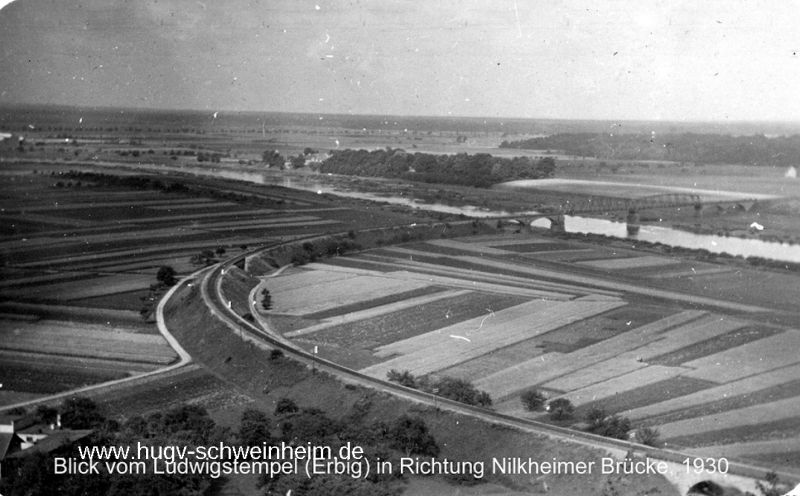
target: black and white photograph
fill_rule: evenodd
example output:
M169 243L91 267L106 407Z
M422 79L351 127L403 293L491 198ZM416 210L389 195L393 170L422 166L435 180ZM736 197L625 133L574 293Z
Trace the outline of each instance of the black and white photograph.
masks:
M800 21L799 0L217 0L0 0L0 496L98 495L197 496L800 496Z

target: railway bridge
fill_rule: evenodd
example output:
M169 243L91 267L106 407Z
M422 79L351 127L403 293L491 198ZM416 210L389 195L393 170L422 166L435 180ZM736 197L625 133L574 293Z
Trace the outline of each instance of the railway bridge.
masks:
M565 216L593 213L602 213L620 211L628 212L627 220L629 231L633 233L638 231L639 219L639 212L645 210L683 207L690 206L694 209L695 215L699 216L705 206L712 205L723 208L727 205L733 205L748 211L757 201L749 199L703 202L699 194L673 193L644 196L636 198L589 197L568 201L558 205L544 207L539 213L501 217L511 219L527 226L534 220L541 218L546 218L551 220L551 230L563 230Z

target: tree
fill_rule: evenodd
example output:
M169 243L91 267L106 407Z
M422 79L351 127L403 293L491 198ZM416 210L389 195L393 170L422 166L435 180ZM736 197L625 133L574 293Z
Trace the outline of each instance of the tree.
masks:
M649 427L645 427L637 430L636 433L636 439L639 443L650 446L657 447L659 443L660 433L658 429Z
M492 402L491 397L484 391L477 390L473 384L466 380L445 376L434 383L431 387L439 389L438 395L442 397L470 405L477 405L486 407L491 406Z
M764 482L758 481L756 482L756 486L763 496L781 496L785 492L782 488L782 484L776 472L772 471L765 474Z
M297 412L299 409L297 405L293 400L289 398L284 397L277 400L275 411L275 415L279 416L283 415Z
M266 150L262 155L262 159L263 163L267 165L267 167L277 167L282 169L285 165L285 159L275 150Z
M215 251L217 257L222 257L226 252L225 248L221 247L218 247Z
M630 419L616 415L609 416L605 410L598 408L593 408L586 414L586 420L589 425L587 431L603 436L619 439L627 439L631 426Z
M439 448L432 435L429 434L427 426L422 418L403 415L395 420L390 426L387 434L392 448L403 452L408 456L415 454L427 456L437 456L439 453Z
M296 169L304 167L306 163L305 158L301 155L294 157L291 158L291 162L292 168Z
M545 395L539 391L535 389L530 389L521 394L521 399L523 404L529 412L540 411L544 409L545 405L547 399Z
M61 405L62 425L67 428L76 429L92 429L97 428L105 422L105 417L101 413L97 404L92 400L85 397L78 396L65 399Z
M270 310L272 307L272 303L271 296L270 292L266 289L263 289L261 293L262 295L261 305L264 310Z
M548 405L549 415L552 420L563 420L570 419L574 412L574 407L570 401L564 398L556 398L558 399L551 400Z
M176 277L177 273L172 267L168 266L162 266L158 271L156 277L157 280L165 285L170 287L175 285L177 281Z
M400 372L392 368L387 374L387 378L390 382L394 382L406 387L417 388L416 378L407 370Z
M273 440L269 429L270 419L264 412L252 408L248 408L242 413L239 431L239 438L243 445L248 446L258 446L265 443L269 444Z

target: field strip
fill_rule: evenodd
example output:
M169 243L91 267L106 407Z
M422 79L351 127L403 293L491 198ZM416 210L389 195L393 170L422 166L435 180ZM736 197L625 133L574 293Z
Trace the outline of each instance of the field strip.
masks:
M717 315L710 315L709 317L669 331L661 335L661 339L656 340L634 350L620 354L618 358L627 359L641 359L645 362L652 358L684 348L691 345L747 326L746 322L730 318L724 318Z
M613 309L626 304L625 302L585 302L573 301L558 303L539 312L528 314L504 323L495 324L494 319L485 317L479 328L470 332L468 340L451 338L437 345L427 346L412 353L369 367L361 372L384 379L390 369L409 370L415 374L425 374L440 370L557 328L572 322ZM432 331L437 334L427 333L422 336L435 336L438 340L443 332Z
M694 269L671 272L661 272L647 276L648 278L655 279L661 279L679 277L689 277L732 272L732 269L728 267L719 267L717 268L708 268L696 270Z
M684 366L696 369L687 376L714 382L728 382L800 362L800 331L789 330L782 333L755 341L718 353L684 363Z
M729 411L715 413L708 417L700 417L663 424L658 426L662 439L693 435L713 431L738 427L746 427L750 425L757 425L784 419L795 418L800 410L800 396Z
M110 351L101 347L88 348L85 342L68 346L64 344L45 344L45 345L34 343L9 343L7 342L0 345L3 349L11 351L20 351L61 356L88 357L112 360L132 361L165 365L174 362L177 356L174 352L170 355L165 354L155 355L150 351L141 353L118 352Z
M291 228L309 226L322 226L327 225L340 224L340 221L332 220L318 220L314 221L302 221L287 223L273 223L269 222L255 223L234 227L229 226L227 227L213 227L197 226L198 229L213 232L221 232L237 230L238 231L244 231L250 229L270 229Z
M55 217L39 214L29 214L12 215L6 215L0 216L0 221L4 221L10 224L17 222L33 222L60 226L77 227L91 227L104 225L103 223L98 221L93 221L82 219Z
M67 272L61 272L39 276L23 277L1 281L0 282L0 288L33 285L42 283L57 282L64 279L70 279L82 276L92 276L95 274L88 272L71 271Z
M284 290L273 294L272 300L274 313L301 315L310 314L341 306L421 288L430 285L428 282L403 280L402 279L371 276L358 276L348 279L346 285L339 281L331 281L290 290Z
M57 313L62 315L78 317L83 316L101 317L107 319L119 319L127 321L134 321L141 324L141 317L138 312L129 310L123 310L92 308L61 305L56 305L16 302L0 302L0 308L7 312L28 314L32 313L36 315ZM58 318L65 318L61 316Z
M284 334L284 336L290 338L315 333L334 326L387 314L406 309L416 307L423 304L464 295L470 292L466 290L453 290L421 296L390 304L364 310L326 319L323 323L301 329Z
M517 239L497 240L488 240L482 243L469 243L475 245L483 245L491 247L497 247L513 245L524 245L528 244L532 245L541 244L553 244L554 242L548 239L525 239L515 238Z
M203 231L198 229L198 225L190 228L184 227L159 228L148 230L140 230L123 232L86 235L85 236L79 235L63 238L49 238L47 243L36 243L36 248L48 246L54 247L60 245L69 245L81 243L101 243L116 242L124 240L135 240L140 239L153 240L165 238L170 239L175 238L179 232L184 235L196 234L200 235L204 234ZM11 253L24 252L29 250L34 247L23 244L19 244L8 251Z
M478 257L456 257L467 262L497 268L502 268L541 277L567 281L618 291L622 291L654 297L694 304L708 305L737 311L754 312L770 312L766 308L704 297L697 295L685 294L639 286L631 284L610 281L598 278L578 275L566 272L535 268L528 266L521 266Z
M484 246L472 244L467 244L452 240L430 240L425 243L432 245L456 249L461 251L478 253L484 255L507 255L511 252L490 247L491 246Z
M609 259L590 261L584 261L576 262L577 264L602 269L614 270L673 265L680 264L682 260L677 260L668 258L652 256L640 256L642 257L622 258Z
M363 275L359 272L330 270L321 264L310 264L303 268L284 272L279 276L271 278L263 285L273 294L279 294L283 292L299 289L306 288L313 285L324 284L335 281L342 281ZM373 272L367 275L375 275Z
M492 314L488 312L483 315L447 326L430 332L394 342L377 348L375 355L382 358L390 357L394 355L407 355L436 346L445 345L453 340L452 335L462 336L471 339L473 333L477 330L491 332L497 327L506 326L517 320L559 305L559 302L548 300L532 300Z
M526 286L533 286L530 290L567 292L564 296L572 296L576 294L605 294L611 296L616 296L620 294L601 290L594 291L587 288L521 277L501 274L495 274L488 271L473 270L465 268L445 267L432 263L398 258L393 262L399 269L404 268L408 269L421 268L429 272L451 275L457 274L464 276L463 280L470 281L479 278L488 279L495 283L506 281L510 283L524 284ZM414 256L414 255L431 257L431 254L414 250L399 248L386 248L385 251L393 254ZM506 287L504 292L515 291L517 287ZM550 296L555 297L558 293L551 293Z
M206 249L223 243L228 244L234 239L236 243L243 243L256 247L274 241L270 238L260 237L237 237L203 241L196 241L181 243L174 243L152 247L114 251L104 251L96 254L80 255L49 259L23 263L16 263L12 266L23 268L45 267L55 265L60 265L109 259L113 260L114 264L119 262L119 258L131 255L139 255L151 253L156 254L162 253L166 255L172 255L175 250ZM72 267L72 270L96 267L93 263Z
M89 281L69 282L42 286L28 287L1 291L0 295L15 297L29 297L66 300L66 301L138 290L148 288L151 283L155 282L152 275L127 274L93 278Z
M707 314L701 311L689 310L659 320L567 354L557 353L549 353L515 365L476 381L476 386L487 391L493 391L493 396L499 399L521 390L577 371L591 365L610 359L622 353L639 347L656 338L666 330L695 320Z
M212 203L192 204L188 203L161 205L147 205L146 207L150 210L165 211L209 208L226 207L224 208L238 207L239 203L220 201L215 201Z
M628 374L633 371L645 368L647 364L633 360L615 357L584 368L565 376L550 382L543 384L542 387L550 389L554 389L568 392L589 387L598 383L607 381L614 378Z
M792 366L774 370L757 375L719 385L705 390L638 408L629 411L628 416L633 420L647 418L678 411L716 401L741 395L745 395L775 386L793 381L800 377L800 363Z
M195 271L196 266L188 261L190 255L196 252L191 252L188 254L182 254L179 256L166 257L162 256L141 259L133 262L115 265L98 265L98 271L106 273L133 272L151 270L154 277L156 273L156 269L166 265L174 268L179 273Z
M147 217L132 219L122 219L112 223L127 224L157 224L163 222L167 222L193 220L208 219L224 217L237 218L250 216L254 217L259 216L266 216L276 213L276 210L263 208L257 210L229 211L178 215Z
M112 201L96 202L88 203L84 202L78 203L58 203L54 205L26 207L22 212L55 212L61 210L73 210L84 209L126 207L168 208L172 205L181 206L184 208L196 208L209 207L220 204L214 200L205 198L183 199L179 199L166 197L162 199L150 200L129 200L117 202Z
M193 227L198 228L224 227L228 226L233 227L266 224L290 224L294 222L317 221L321 218L314 216L283 216L281 217L259 217L248 219L233 221L216 221L207 223L201 222L194 224Z
M4 364L17 364L34 366L47 369L60 368L71 368L79 371L98 370L117 372L123 371L136 372L145 372L156 370L161 365L136 362L127 362L119 360L107 360L89 357L57 356L27 352L0 350L0 357Z
M6 349L25 350L37 352L57 353L61 350L90 351L106 351L124 354L139 355L146 354L164 357L174 356L174 352L165 341L160 343L134 342L114 339L79 336L63 336L58 339L51 338L43 340L41 336L24 334L16 335L12 333L4 332L0 348Z
M147 334L118 330L120 326L107 326L95 324L88 324L50 320L42 320L35 322L16 322L12 323L0 322L0 335L11 334L5 339L12 339L17 336L33 336L46 340L54 340L60 337L79 337L95 339L112 339L116 341L123 341L133 343L145 343L163 345L167 344L164 338L158 334Z
M438 267L424 262L413 262L409 263L398 260L402 263L389 262L385 263L369 260L360 257L356 260L379 265L397 267L397 271L385 273L348 267L325 265L326 270L373 275L384 277L427 282L430 284L479 291L513 295L535 298L545 298L555 300L567 300L573 298L575 294L567 294L496 284L497 281L508 280L507 276L498 275L494 276L487 275L480 277L473 271L458 269L438 269L428 270L428 267ZM528 286L536 284L528 280L520 279ZM462 273L466 278L451 277ZM480 282L475 279L491 280L493 282ZM414 271L415 268L423 268L425 272ZM442 276L435 274L447 274Z
M757 441L714 446L706 448L691 448L690 450L693 455L701 457L732 457L730 458L744 457L755 454L784 453L800 452L800 438L792 438L790 439L779 439L767 441Z
M569 399L575 406L611 397L617 394L671 378L679 375L689 370L681 367L669 367L654 365L635 369L631 372L579 389L573 390L568 388L554 387L554 389L571 391L561 397Z

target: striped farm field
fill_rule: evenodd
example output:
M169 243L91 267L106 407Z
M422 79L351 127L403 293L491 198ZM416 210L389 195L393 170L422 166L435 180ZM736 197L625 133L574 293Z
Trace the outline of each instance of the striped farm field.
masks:
M800 356L797 351L800 347L800 331L794 330L788 330L782 333L685 363L686 367L697 368L689 376L716 382L731 382L752 375L798 363L800 362Z
M335 271L331 271L318 268L316 264L310 264L304 268L294 268L284 271L280 276L269 279L267 287L271 293L278 294L319 284L323 284L335 281L341 281L358 276L359 272Z
M138 311L142 308L142 298L146 298L149 293L149 289L133 291L93 297L76 300L72 300L71 304L81 307L86 306L84 307L111 309Z
M724 333L742 326L742 323L732 320L721 320L713 316L703 324L695 323L665 333L662 338L639 348L621 354L613 358L581 369L575 372L545 384L545 388L561 391L574 391L646 367L650 357L660 355L673 350L714 335ZM692 374L688 368L681 371L688 375ZM676 371L682 370L676 367Z
M577 371L555 380L543 384L542 387L549 390L567 392L583 388L621 376L640 369L644 369L647 365L634 359L616 357L593 365L582 368Z
M345 279L318 283L291 290L277 291L270 289L273 305L272 312L299 315L309 315L344 306L357 304L363 301L416 290L428 285L424 283L387 277L360 275ZM267 288L273 287L268 282Z
M440 299L411 308L371 318L331 327L315 335L314 339L325 344L333 344L345 347L357 347L361 349L373 349L436 330L446 326L466 321L470 322L477 317L482 319L489 314L487 307L497 311L517 305L527 300L521 298L488 293L471 292L450 298Z
M108 410L110 414L127 417L165 410L183 404L197 404L212 410L234 405L247 403L253 401L245 398L228 384L204 369L189 366L170 373L156 376L140 383L115 388L109 392L103 392L94 399Z
M800 396L800 379L795 377L790 381L768 387L749 393L736 392L729 396L702 404L696 404L681 411L677 411L648 420L648 423L656 422L660 424L677 422L689 419L715 417L723 413L756 406L781 400L789 399ZM708 392L714 392L710 388Z
M178 357L161 335L126 333L100 329L96 326L87 326L82 328L76 325L63 325L50 321L39 323L16 322L12 323L3 322L0 328L0 349L34 353L83 357L162 364L167 364L172 362Z
M557 328L570 322L602 313L624 305L624 301L614 300L602 301L580 300L563 302L534 301L511 308L506 311L483 317L479 322L468 322L469 327L453 326L382 347L378 356L387 356L403 352L401 356L363 370L366 374L383 378L390 369L408 370L415 374L425 374L444 369Z
M0 379L2 379L3 387L16 392L21 392L41 394L50 394L127 377L128 373L121 371L117 372L88 369L82 370L42 364L34 364L5 361L0 366Z
M792 416L769 421L757 421L752 424L747 424L730 427L722 427L714 430L684 435L679 435L669 438L660 438L670 444L685 447L706 447L722 445L728 445L734 443L747 443L788 438L800 438L800 416ZM796 461L790 465L796 466Z
M676 367L666 367L655 365L638 368L629 373L618 375L601 382L596 382L586 387L578 389L569 389L558 383L548 383L544 387L550 389L556 389L568 391L563 397L569 400L576 405L580 405L609 398L613 398L618 394L635 389L639 387L661 382L678 376L686 370Z
M155 282L153 277L149 275L132 275L128 274L94 278L87 282L78 283L72 282L59 283L41 286L13 289L14 298L31 298L42 299L75 300L144 289L148 288L149 284ZM6 294L10 290L2 292Z
M752 342L761 339L780 333L783 329L763 326L747 327L738 329L669 353L649 359L650 364L659 365L676 366Z
M636 408L628 412L628 416L633 420L660 418L669 421L687 418L692 416L712 414L718 411L752 405L756 401L768 401L777 395L786 394L792 395L800 393L795 382L800 375L800 364L722 384L694 393ZM697 380L688 377L683 378Z
M542 252L565 251L577 250L584 251L587 249L583 246L566 243L560 243L551 242L547 243L534 243L512 244L505 244L501 246L496 245L492 245L493 247L516 253L531 253Z
M701 440L697 439L701 433L739 428L744 428L748 430L756 430L760 426L773 422L794 421L796 426L800 430L800 423L798 423L798 413L800 409L800 395L789 398L718 413L710 417L706 416L681 420L664 424L658 424L662 439L678 438L691 435L695 442L702 444Z
M511 364L515 364L541 356L545 351L535 338L513 344L484 355L460 363L439 372L441 375L455 377L471 381L475 381L507 368Z
M612 396L583 403L576 408L576 417L582 418L587 411L592 408L600 408L611 414L621 414L628 417L630 410L662 401L666 402L683 396L712 388L716 384L679 375L616 393Z
M651 323L631 329L628 333L624 333L570 353L548 353L539 357L518 363L503 370L477 381L475 386L488 391L493 391L493 397L504 398L524 389L576 372L586 367L611 359L624 352L635 349L655 339L668 330L685 325L707 316L705 312L692 310L670 315Z
M441 293L448 289L440 286L424 286L411 290L362 301L348 305L344 305L339 307L311 314L307 314L303 317L310 319L321 320L342 315L361 311L394 303L401 302L408 299Z
M595 268L609 270L630 269L646 267L659 267L669 265L676 265L681 263L680 260L653 256L642 256L638 257L601 260L578 262L578 264Z

